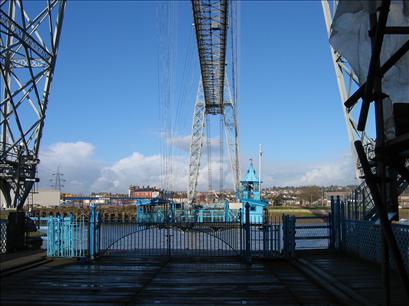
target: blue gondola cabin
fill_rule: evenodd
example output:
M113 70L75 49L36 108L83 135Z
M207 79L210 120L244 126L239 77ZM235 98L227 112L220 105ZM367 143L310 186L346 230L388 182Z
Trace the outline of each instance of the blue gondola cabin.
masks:
M240 182L240 201L242 204L242 208L243 216L242 218L244 224L245 220L245 207L248 202L250 206L250 223L254 224L260 224L264 223L265 215L265 210L268 204L268 201L261 200L260 189L260 182L257 176L256 177L256 172L253 166L252 160L250 160L250 164L245 176Z

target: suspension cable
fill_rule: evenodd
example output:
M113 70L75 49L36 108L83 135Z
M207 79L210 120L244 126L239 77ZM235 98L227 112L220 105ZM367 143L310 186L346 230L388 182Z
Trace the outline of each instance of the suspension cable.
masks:
M221 115L219 119L221 120L219 122L220 126L220 130L219 128L220 135L219 133L220 141L219 145L220 149L220 171L219 176L220 174L219 181L219 187L220 199L222 199L222 194L224 186L224 171L223 167L224 159L224 115Z
M209 195L212 191L212 154L211 139L211 135L210 118L208 115L206 118L206 135L207 147L208 167L208 193Z

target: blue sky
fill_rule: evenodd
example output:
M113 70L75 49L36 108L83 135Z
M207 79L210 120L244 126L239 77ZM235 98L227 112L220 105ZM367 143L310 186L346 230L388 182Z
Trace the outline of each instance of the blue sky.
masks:
M97 189L124 191L129 183L142 184L146 182L157 184L158 173L143 166L144 162L160 164L161 128L159 117L161 94L163 99L163 81L173 77L173 88L170 93L171 115L176 122L174 134L185 145L190 133L194 101L199 77L197 54L193 31L190 1L173 4L175 23L167 35L164 25L165 9L170 4L160 2L118 1L69 1L67 6L58 61L53 82L42 144L40 175L43 188L58 162L66 175L68 191L88 192ZM353 170L350 160L350 148L331 59L320 1L241 1L239 92L240 151L244 169L248 157L256 157L259 144L264 145L266 183L271 185L315 183L324 184L353 182ZM186 163L186 151L175 150L175 165L182 174ZM172 48L172 65L163 65L164 54L169 43ZM120 164L125 170L127 162L134 172L119 172ZM141 175L143 171L151 173L152 178L146 179ZM323 171L325 176L315 180L301 179L319 176ZM174 187L183 189L183 180ZM175 120L175 110L179 108L179 116ZM68 154L72 160L67 162Z

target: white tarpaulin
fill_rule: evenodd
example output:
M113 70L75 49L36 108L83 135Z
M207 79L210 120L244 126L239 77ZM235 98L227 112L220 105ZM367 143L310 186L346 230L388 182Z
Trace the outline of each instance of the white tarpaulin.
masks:
M355 1L345 0L340 0L338 4L331 28L330 42L334 49L344 57L348 62L357 76L361 85L366 82L367 74L371 56L371 40L368 34L370 27L369 17L370 7L370 1L366 0ZM385 75L383 79L383 92L389 95L390 99L389 103L409 103L409 53L406 53ZM387 26L409 26L409 0L398 0L396 1L391 1L390 9L388 17ZM384 35L381 56L381 65L388 59L409 39L409 35L394 35ZM385 127L393 125L392 113L386 102L385 109ZM381 2L377 1L376 7L379 7Z

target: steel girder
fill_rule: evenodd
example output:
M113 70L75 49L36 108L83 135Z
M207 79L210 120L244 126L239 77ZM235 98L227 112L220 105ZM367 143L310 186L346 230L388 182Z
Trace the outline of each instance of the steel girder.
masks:
M26 3L21 0L0 0L0 62L1 82L0 111L1 109L0 128L1 132L0 147L1 156L0 163L0 188L6 202L7 207L21 209L36 180L36 171L39 161L38 157L41 137L57 55L66 1L48 0L43 3Z
M361 183L365 184L362 178L364 173L357 155L354 142L358 140L361 141L365 152L368 159L373 161L375 158L375 140L367 135L365 129L358 129L358 119L353 118L352 114L360 106L356 102L366 86L360 86L358 79L346 60L336 51L335 51L330 44L330 48L333 62L345 120L353 157L355 163L356 177ZM322 7L325 20L327 33L329 39L331 32L331 26L337 7L338 1L334 0L321 0ZM398 175L397 181L398 193L399 195L407 188L409 183L400 175ZM396 62L398 57L394 56L390 60L386 61L382 68L386 71ZM354 85L360 88L354 92L352 92ZM408 168L409 160L406 160L406 168ZM367 198L369 202L373 203L372 198ZM406 45L400 49L409 49ZM398 55L405 50L396 52ZM355 101L355 103L351 103L348 101ZM372 208L372 213L374 212Z
M384 44L385 35L395 34L404 35L409 33L409 26L402 26L388 25L388 22L391 0L383 0L379 2L373 1L367 1L369 26L370 49L368 70L358 89L346 99L341 95L343 105L348 113L361 101L361 106L356 130L363 133L366 128L370 103L374 103L374 108L376 135L375 148L373 152L373 156L369 156L365 149L363 140L359 139L354 142L355 148L364 176L366 186L370 193L376 215L380 222L383 259L382 264L382 270L387 272L382 274L385 296L384 304L390 304L391 297L389 272L391 257L393 261L404 288L409 292L409 277L391 225L391 220L397 220L399 215L397 194L409 183L408 157L409 143L409 133L393 135L386 133L385 111L384 107L387 95L384 91L384 76L409 50L409 40L404 41L402 45L381 64L381 51ZM328 30L332 23L330 11L329 0L322 0L323 8ZM331 48L339 85L342 69L337 70L337 55ZM337 1L333 1L334 5L333 10L335 12Z
M199 172L204 139L204 132L207 116L211 116L213 114L206 114L203 87L200 81L194 110L192 128L192 137L190 149L190 154L188 186L188 204L190 205L194 202L197 187ZM225 132L227 149L233 178L233 184L236 194L239 190L240 176L239 148L237 110L231 95L228 79L226 77L224 84L225 83L223 105L224 113L222 114L223 118L223 123Z
M344 103L351 95L354 84L359 86L358 78L353 71L346 60L336 51L335 51L330 44L330 49L338 86L345 121L353 159L355 164L356 177L360 182L363 174L355 148L354 143L357 139L363 142L367 155L373 157L374 153L375 143L373 139L367 136L366 132L357 130L357 121L352 117L353 108L348 108L344 107ZM337 5L337 1L332 0L321 0L322 7L325 20L327 33L329 39L331 32L331 26ZM333 2L332 10L329 2Z
M236 197L238 195L240 180L240 163L239 158L238 121L238 114L236 105L233 100L231 94L229 83L226 77L225 95L224 106L224 123L226 138L226 142L229 159L232 172L234 189L236 193Z
M200 81L195 104L193 116L192 131L192 138L190 148L190 159L189 163L188 184L188 191L187 196L189 205L193 202L195 196L198 179L201 158L203 143L203 139L205 123L205 102L203 90L202 82Z
M223 97L225 74L226 47L227 27L228 0L192 0L192 4L197 43L198 48L203 86L205 101L206 113L213 114L223 114Z

